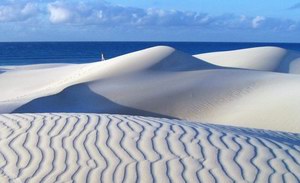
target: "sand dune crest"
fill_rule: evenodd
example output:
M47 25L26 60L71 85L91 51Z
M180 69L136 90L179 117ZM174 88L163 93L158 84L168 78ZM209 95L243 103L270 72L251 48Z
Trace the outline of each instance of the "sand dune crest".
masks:
M126 114L131 115L159 116L219 124L284 131L299 133L300 131L298 123L300 119L298 112L300 108L300 79L299 75L228 68L213 65L170 47L162 46L157 46L104 61L85 64L47 65L43 66L39 65L12 68L0 75L0 113L23 112L68 112ZM280 68L282 63L291 63L296 71L298 66L296 61L291 62L285 57L288 51L280 48L268 47L264 48L255 48L242 51L227 52L223 59L226 60L226 55L237 59L246 58L236 63L246 63L250 65L268 67L273 64L272 68ZM260 58L267 58L265 63ZM216 52L216 58L220 58Z
M300 53L295 51L287 50L282 48L276 47L259 47L255 48L243 49L238 50L219 52L215 52L195 55L196 58L202 59L210 63L221 66L226 67L240 68L267 71L283 72L288 73L292 73L299 74L300 72L299 67L297 66L300 61Z

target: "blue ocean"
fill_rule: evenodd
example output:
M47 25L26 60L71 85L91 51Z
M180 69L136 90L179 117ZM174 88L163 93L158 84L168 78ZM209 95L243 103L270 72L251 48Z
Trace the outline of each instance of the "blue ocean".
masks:
M84 63L93 62L99 60L102 52L106 59L112 58L118 56L135 51L159 45L163 45L170 46L190 54L196 54L215 51L222 51L245 48L264 46L276 46L292 50L300 51L300 43L235 43L213 42L14 42L12 43L0 43L0 65L19 65L30 64L53 63Z

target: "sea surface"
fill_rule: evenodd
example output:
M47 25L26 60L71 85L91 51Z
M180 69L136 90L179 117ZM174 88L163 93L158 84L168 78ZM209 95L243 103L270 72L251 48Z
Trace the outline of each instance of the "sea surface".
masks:
M276 46L292 50L300 51L300 43L240 43L196 42L14 42L12 43L0 43L0 65L23 65L30 64L53 63L87 63L100 60L102 52L106 60L107 59L111 58L135 51L159 45L163 45L170 46L190 54L196 54L215 51L222 51L235 49L248 48L262 46Z

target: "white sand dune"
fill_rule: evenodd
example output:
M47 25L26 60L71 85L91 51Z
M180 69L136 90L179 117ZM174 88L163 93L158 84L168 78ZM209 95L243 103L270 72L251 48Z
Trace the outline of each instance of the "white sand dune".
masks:
M73 64L65 63L52 63L48 64L40 64L24 65L16 65L4 66L0 66L0 71L5 71L3 72L10 71L15 70L13 71L20 70L28 70L41 69L52 68L64 66L71 65Z
M300 77L295 77L290 75L248 71L227 70L216 70L212 71L198 71L179 73L152 73L122 78L113 79L105 81L96 81L87 84L92 91L123 106L129 106L133 108L177 118L195 121L203 121L211 123L239 126L287 131L299 133L300 129L299 123L300 119L299 113L300 107ZM166 82L168 85L164 86Z
M102 62L98 62L87 64L75 64L59 66L33 67L28 66L24 69L12 69L0 75L0 113L64 112L103 113L169 117L202 122L245 127L267 129L299 133L300 129L299 123L300 119L300 77L297 75L268 72L223 68L203 61L169 47L160 46L132 53ZM263 53L257 51L258 56Z
M4 90L1 94L2 101L10 99L20 95L20 89L24 96L33 95L42 89L50 92L51 90L55 93L61 85L69 85L69 86L82 82L122 76L126 74L150 71L186 71L202 69L213 69L218 68L218 66L212 65L169 47L159 46L129 54L102 62L98 62L87 64L71 64L62 66L55 64L52 66L48 64L44 67L42 65L22 66L11 68L4 73L0 75L0 84L4 89L8 88L9 92L5 93ZM60 89L66 88L64 86ZM10 93L15 91L17 93Z
M277 47L256 47L258 48L253 48L230 51L216 52L194 55L198 58L206 61L213 64L225 67L241 68L259 70L266 71L287 72L296 74L300 74L300 52L292 51Z
M298 53L274 47L257 48L220 53L211 53L192 56L168 47L160 46L143 50L100 62L84 64L44 64L21 66L0 66L0 136L0 183L13 182L293 182L300 182L300 75L300 62Z
M228 127L183 121L153 118L117 115L75 114L7 114L0 116L0 182L119 182L265 182L286 182L295 183L300 181L300 138L299 134L284 133Z

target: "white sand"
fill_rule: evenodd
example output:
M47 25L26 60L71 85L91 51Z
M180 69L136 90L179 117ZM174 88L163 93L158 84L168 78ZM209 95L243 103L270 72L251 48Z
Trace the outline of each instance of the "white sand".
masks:
M96 81L88 85L92 91L113 101L124 106L128 106L139 109L182 119L219 124L268 129L283 131L287 131L299 133L300 129L299 123L300 119L299 111L300 109L300 77L281 74L268 73L249 71L227 70L216 70L212 71L198 71L178 73L152 73L122 78L113 79L105 81ZM65 92L72 92L68 90Z
M299 182L300 172L300 135L292 134L227 127L183 121L154 118L114 115L58 114L11 114L9 115L0 115L0 127L1 131L0 146L0 182L83 182L215 182L291 182Z
M127 114L151 116L164 116L202 122L255 128L259 128L300 133L300 118L300 77L297 75L223 68L208 63L169 47L160 46L122 56L102 62L86 64L58 65L41 67L33 66L30 70L30 66L26 66L26 69L12 69L0 75L0 113L21 112L83 112ZM267 49L266 53L273 54L272 59L281 54L282 49L276 48L262 48ZM257 47L257 57L265 53ZM252 49L251 55L255 54Z
M0 72L1 70L3 71L20 70L27 70L42 69L58 67L70 65L71 65L73 64L65 63L52 63L48 64L40 64L24 65L18 65L0 66Z
M259 47L253 48L230 51L217 52L194 55L198 58L202 59L210 63L217 65L226 67L239 68L259 70L265 71L288 72L298 74L300 74L300 66L299 68L300 60L300 52L292 51L277 47Z
M0 162L0 183L13 182L165 182L300 182L300 74L300 63L298 53L274 47L257 48L219 53L211 53L192 56L169 47L159 46L121 56L101 62L85 64L56 64L17 66L0 66ZM153 118L153 116L184 119L180 120L161 118ZM149 117L137 117L132 115L141 115ZM25 114L5 114L7 113L27 113Z

